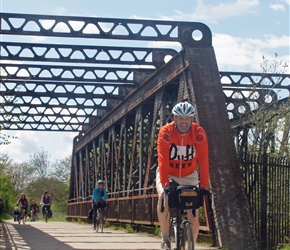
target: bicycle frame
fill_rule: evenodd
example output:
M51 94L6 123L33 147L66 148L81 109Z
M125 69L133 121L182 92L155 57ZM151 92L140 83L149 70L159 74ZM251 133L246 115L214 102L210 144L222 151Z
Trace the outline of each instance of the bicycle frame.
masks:
M104 212L103 209L105 208L98 208L97 211L97 220L98 218L97 223L97 232L100 228L101 232L103 232L104 216ZM101 227L101 228L98 227L102 226Z
M186 210L182 209L180 209L177 205L175 208L175 216L170 216L170 220L172 220L171 224L172 223L174 223L173 227L175 227L174 229L175 243L177 248L175 248L176 250L180 249L181 241L180 236L181 238L181 226L186 222L192 223L187 219L183 219L181 213ZM163 203L164 203L163 207L165 207L165 203L167 194L165 192L164 194ZM169 212L170 214L170 211Z
M186 230L186 226L191 223L186 217L182 218L181 212L186 210L187 214L191 209L195 217L195 209L198 209L200 207L199 202L200 197L202 194L199 188L195 186L183 186L183 189L178 189L179 185L174 180L170 180L170 187L165 188L164 191L163 203L161 207L161 212L163 212L166 205L166 196L172 192L174 204L174 207L171 203L171 208L175 208L175 216L170 216L171 224L174 220L174 230L175 238L176 250L179 250L181 246L185 242L181 234L182 233ZM194 249L194 242L192 234L191 241ZM168 207L170 208L170 202L168 198ZM174 200L178 197L178 201ZM197 198L190 198L195 196ZM183 240L181 245L181 239Z
M25 223L26 216L25 209L26 207L25 206L21 206L21 212L17 219L18 219L18 220L19 225L22 219L23 222L24 225ZM19 219L20 217L21 219Z
M50 204L46 204L42 203L42 205L44 209L44 214L45 222L47 223L49 216L49 211L48 206L49 208Z

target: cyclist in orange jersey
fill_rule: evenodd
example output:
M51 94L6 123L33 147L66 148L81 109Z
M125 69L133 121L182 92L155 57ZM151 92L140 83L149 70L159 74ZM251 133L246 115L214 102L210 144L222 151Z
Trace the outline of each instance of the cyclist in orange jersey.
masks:
M202 188L208 189L209 185L209 172L208 149L208 143L206 134L203 128L194 122L193 121L195 113L194 107L189 102L179 102L172 110L174 117L174 121L162 127L159 132L157 145L158 157L158 166L156 172L156 186L158 194L158 201L157 208L158 218L162 235L162 240L161 249L166 250L170 250L169 229L169 214L168 203L166 203L164 212L162 214L161 209L164 191L164 187L168 186L170 179L173 179L181 185L196 185ZM197 209L194 217L192 212L188 212L188 217L191 222L195 243L199 230L198 209Z

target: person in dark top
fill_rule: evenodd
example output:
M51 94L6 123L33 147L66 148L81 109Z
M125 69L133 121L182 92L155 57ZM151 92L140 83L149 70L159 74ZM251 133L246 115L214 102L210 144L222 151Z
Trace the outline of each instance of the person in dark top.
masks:
M49 191L45 191L41 198L40 204L41 202L42 206L42 214L44 218L44 210L45 206L46 206L50 215L51 215L51 211L50 208L52 203L52 199L50 195L49 196Z
M39 212L39 208L35 201L36 200L33 200L30 206L30 216L32 222L35 214Z
M19 212L18 207L15 207L13 212L14 220L14 221L18 221L17 220L20 215L20 210Z
M27 213L28 201L24 193L22 193L21 196L18 201L16 205L17 206L21 205L22 208L25 209L25 216Z

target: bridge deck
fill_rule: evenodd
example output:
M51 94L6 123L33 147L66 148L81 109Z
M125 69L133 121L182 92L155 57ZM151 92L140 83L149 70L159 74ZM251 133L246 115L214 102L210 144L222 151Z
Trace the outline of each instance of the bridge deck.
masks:
M95 233L89 224L81 224L69 222L48 222L47 224L42 221L32 222L28 222L24 225L19 225L11 220L9 220L2 224L2 231L0 223L0 249L29 249L34 250L59 249L63 250L82 249L136 249L134 250L160 249L160 238L138 233L128 233L122 230L115 230L112 228L105 228L103 233ZM217 249L201 246L199 246L195 249Z

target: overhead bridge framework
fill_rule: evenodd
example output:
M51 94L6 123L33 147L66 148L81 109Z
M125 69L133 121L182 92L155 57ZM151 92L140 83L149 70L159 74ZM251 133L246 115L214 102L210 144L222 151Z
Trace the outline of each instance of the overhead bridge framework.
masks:
M219 72L212 43L211 31L205 24L193 22L185 22L56 16L1 13L1 60L0 64L1 76L1 108L0 113L1 129L14 130L76 131L80 134L74 139L68 212L68 216L75 216L83 214L78 205L81 200L87 204L97 179L101 178L105 180L112 199L118 194L118 198L111 208L111 213L117 218L128 213L129 207L141 221L156 221L156 200L150 198L153 192L157 158L156 151L156 141L159 127L172 120L171 109L178 101L187 100L195 105L197 112L196 119L206 130L209 142L209 154L215 225L220 243L228 249L255 249L256 245L252 223L232 136L231 128L237 128L245 117L266 101L270 107L289 98L289 75L264 74L232 72ZM133 192L142 198L137 210L128 203ZM46 43L34 43L31 39L40 36Z

